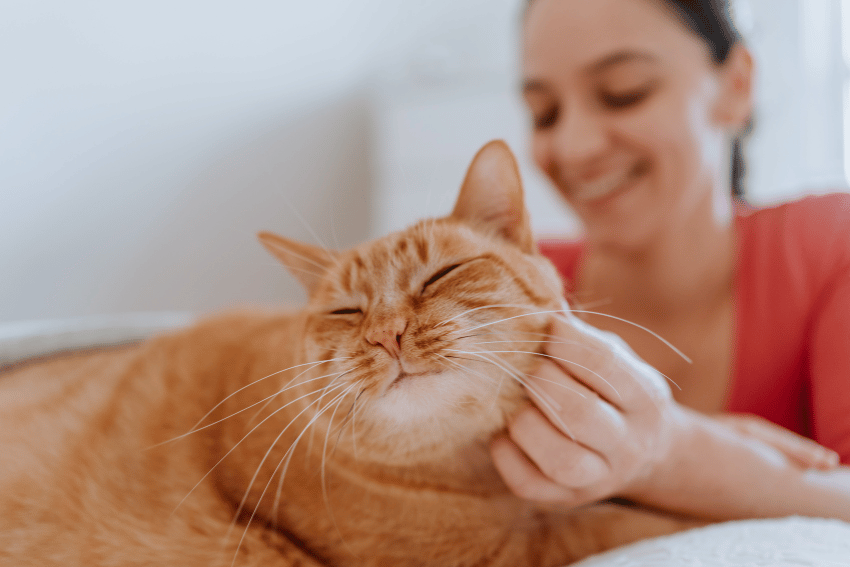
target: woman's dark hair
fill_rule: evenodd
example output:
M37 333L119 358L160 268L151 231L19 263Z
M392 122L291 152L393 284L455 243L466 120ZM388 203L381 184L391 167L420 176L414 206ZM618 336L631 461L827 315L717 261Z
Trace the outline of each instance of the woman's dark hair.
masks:
M741 39L731 17L728 0L663 0L689 29L705 41L716 64L721 64L725 62L734 45ZM745 162L743 152L744 141L750 132L753 121L749 119L743 130L733 139L731 162L731 189L733 197L744 200L744 190Z
M732 20L728 0L661 0L682 23L705 42L709 49L715 63L720 64L725 62L733 47L741 38ZM745 162L743 152L743 144L751 129L752 122L750 119L741 133L733 140L731 161L731 189L733 197L744 200L744 190L743 183L745 172ZM527 0L526 8L534 1Z

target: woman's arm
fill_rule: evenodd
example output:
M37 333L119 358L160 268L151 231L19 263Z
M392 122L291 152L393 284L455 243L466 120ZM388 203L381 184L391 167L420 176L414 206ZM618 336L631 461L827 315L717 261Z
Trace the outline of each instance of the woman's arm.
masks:
M758 439L742 435L719 421L679 406L681 428L666 463L662 463L649 475L626 488L624 496L647 505L715 520L799 515L837 518L850 521L850 467L840 466L828 470L804 469L782 452Z
M492 447L494 460L507 484L522 498L574 506L621 495L644 505L714 520L799 514L850 519L850 469L807 470L797 465L798 460L827 468L835 463L835 454L780 429L757 425L748 433L740 420L736 425L699 414L674 402L664 378L635 355L618 337L591 327L571 315L555 322L553 333L562 338L548 349L549 359L529 379L529 393L535 404L518 413L509 426L507 436L495 440Z

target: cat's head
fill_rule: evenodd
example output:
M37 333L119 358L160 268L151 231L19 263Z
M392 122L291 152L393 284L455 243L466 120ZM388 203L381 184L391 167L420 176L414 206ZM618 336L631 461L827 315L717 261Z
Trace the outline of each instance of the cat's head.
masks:
M353 418L357 444L371 446L376 455L389 460L424 459L491 436L526 397L520 382L541 360L540 354L553 313L562 307L563 288L556 270L535 250L517 165L508 147L500 141L489 143L476 155L468 171L452 214L446 217L422 221L409 228L343 252L331 251L264 233L259 236L264 245L287 266L309 291L304 346L307 360L324 362L300 380L331 374L313 383L314 389L328 385L317 407L339 402L335 419Z

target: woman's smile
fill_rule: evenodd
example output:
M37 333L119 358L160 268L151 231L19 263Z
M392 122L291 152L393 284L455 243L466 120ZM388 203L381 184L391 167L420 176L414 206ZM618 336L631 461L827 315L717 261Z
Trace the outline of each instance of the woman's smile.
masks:
M588 207L595 207L607 205L613 200L635 187L649 169L646 163L641 161L627 167L623 167L607 172L592 179L580 181L572 181L565 184L568 188L569 199L578 205Z

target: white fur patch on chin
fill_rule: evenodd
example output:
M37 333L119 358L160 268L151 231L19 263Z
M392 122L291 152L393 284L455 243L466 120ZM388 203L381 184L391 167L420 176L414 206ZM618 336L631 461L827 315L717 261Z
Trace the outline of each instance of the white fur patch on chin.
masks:
M479 397L486 395L480 383L470 383L468 379L451 372L443 372L438 374L406 377L391 386L373 407L377 416L404 428L444 419L448 419L470 412L461 407L461 400L470 396Z

